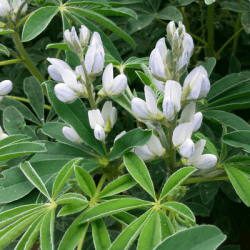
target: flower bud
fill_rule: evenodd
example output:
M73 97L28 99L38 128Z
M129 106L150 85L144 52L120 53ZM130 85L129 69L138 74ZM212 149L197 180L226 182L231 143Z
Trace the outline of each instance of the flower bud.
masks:
M155 158L155 155L151 151L148 146L149 145L144 145L146 146L139 147L134 149L134 153L138 155L142 160L147 161L145 160L150 160Z
M195 113L195 108L196 104L194 102L190 102L183 110L181 114L181 116L179 121L180 125L182 123L187 123L192 122L193 124L193 121Z
M95 129L96 125L97 124L98 124L104 128L105 127L105 123L103 118L99 109L95 109L97 110L89 110L88 113L89 122L92 129Z
M199 66L194 69L189 73L184 82L183 89L182 100L192 100L201 99L207 96L208 93L210 89L210 83L209 81L207 72L203 66Z
M0 140L2 140L8 137L8 136L10 136L5 133L3 131L0 125Z
M175 109L173 104L169 96L165 97L167 98L164 98L162 106L163 108L163 113L166 119L170 121L174 119L175 115Z
M102 46L103 48L103 45L100 34L99 33L95 31L92 36L90 42L91 47L93 45L97 45L98 44ZM104 54L104 51L103 52Z
M203 116L201 112L199 112L194 115L193 126L193 132L197 131L200 127L202 122Z
M162 145L159 139L154 135L152 135L148 143L148 146L150 150L154 155L161 156L164 154L165 150L162 146Z
M182 46L185 51L186 49L188 54L189 60L192 55L194 50L194 45L192 37L187 33L185 33L184 36L183 43L182 41Z
M81 27L79 31L80 31L79 35L80 39L80 43L82 47L82 48L86 48L84 47L88 44L90 37L90 32L88 28L84 25L81 25Z
M146 102L147 108L149 111L153 116L154 117L156 117L158 113L157 100L156 94L155 93L152 89L152 88L146 85L145 85L144 89Z
M199 160L201 156L205 146L206 142L206 140L205 139L201 139L201 140L195 143L195 151L193 155L187 160L187 164L191 166L195 166L195 165Z
M181 21L180 20L178 24L178 28L177 31L178 29L178 34L181 40L183 40L184 36L186 32L186 28L185 27Z
M103 106L101 114L102 114L103 119L105 123L105 129L104 127L105 132L109 132L114 125L117 119L117 109L114 107L112 107L112 102L107 100Z
M72 127L63 127L62 132L67 139L73 142L83 142L83 141Z
M159 48L158 49L163 62L166 62L168 51L167 47L166 46L165 38L162 38L158 40L156 44L155 48Z
M67 63L62 60L54 58L47 58L47 59L52 65L51 64L48 68L48 71L52 79L58 82L62 82L63 80L61 73L66 69L72 70L71 69L71 68Z
M193 128L193 124L191 123L185 123L178 125L174 130L172 140L172 142L175 147L179 146L184 143L186 139L191 138Z
M179 56L180 51L180 47L181 43L180 38L178 32L178 30L176 30L176 32L174 34L172 41L172 49L173 57L176 58Z
M204 154L206 155L201 155L198 161L196 162L195 167L199 169L206 169L213 168L217 163L217 157L215 155L211 154Z
M65 69L65 70L61 72L62 77L65 84L71 89L76 92L80 94L84 92L84 88L83 84L79 83L77 80L76 74L71 70Z
M134 97L131 103L131 107L133 112L134 113L139 117L143 119L150 119L150 113L147 107L147 106L146 102L141 99L136 97L135 99Z
M75 72L77 76L77 79L80 81L78 78L79 76L81 78L81 82L82 80L86 85L86 79L84 71L82 65L80 65L75 68Z
M75 27L73 26L70 33L69 29L68 31L67 29L64 33L64 39L66 43L72 51L79 55L83 53L82 49L79 39L75 30Z
M78 97L78 95L70 88L65 84L61 83L60 83L56 85L55 84L54 90L55 94L60 101L66 103L71 103L75 101Z
M170 43L171 44L172 44L172 40L175 32L176 30L175 22L173 21L171 21L167 26L167 36Z
M153 78L155 87L158 88L156 89L162 93L164 93L165 87L165 82L159 81L155 78Z
M58 82L63 82L63 80L61 74L57 69L55 66L51 65L48 67L48 72L52 79Z
M188 137L180 147L179 150L181 155L186 158L190 158L194 153L195 151L195 147L193 141L189 138Z
M9 80L5 80L1 82L0 83L0 96L3 96L8 94L12 89L13 85L11 81Z
M104 85L104 90L102 90L99 92L101 96L102 94L110 96L114 96L122 94L122 92L124 92L127 87L127 77L123 74L121 74L113 78L113 65L111 62L105 69L103 73L102 79L103 87Z
M98 124L97 123L94 129L94 135L97 140L102 141L105 139L105 132L103 127Z

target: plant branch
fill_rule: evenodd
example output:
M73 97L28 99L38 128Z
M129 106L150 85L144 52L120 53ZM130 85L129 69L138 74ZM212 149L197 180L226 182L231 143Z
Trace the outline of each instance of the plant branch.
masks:
M22 59L11 59L13 60L8 60L0 62L0 66L11 65L12 64L23 63L26 61Z
M103 186L107 178L106 174L103 174L100 180L96 189L96 191L93 198L96 198L99 194L100 193Z
M182 185L194 183L208 182L213 181L228 180L229 180L228 176L220 176L222 177L208 178L199 178L201 177L193 178L188 178L188 179L184 181Z

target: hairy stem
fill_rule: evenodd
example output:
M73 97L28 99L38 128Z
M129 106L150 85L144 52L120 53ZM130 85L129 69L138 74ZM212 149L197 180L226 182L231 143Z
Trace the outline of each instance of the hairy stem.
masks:
M108 177L104 174L103 174L100 180L96 189L96 191L94 197L96 198L99 194L100 193L103 186L107 178Z
M77 250L82 250L82 248L85 238L87 231L88 230L85 230L78 245ZM87 226L88 228L89 224L89 222Z
M183 182L183 186L185 184L198 183L205 182L216 181L225 180L229 180L228 176L220 176L222 177L208 178L199 178L201 177L193 178L189 178Z
M208 57L213 57L214 55L214 5L216 4L212 3L214 4L208 5L207 21L208 19L208 54L207 52Z
M21 63L25 61L22 59L11 59L13 60L8 60L0 62L0 66L2 66L14 64Z

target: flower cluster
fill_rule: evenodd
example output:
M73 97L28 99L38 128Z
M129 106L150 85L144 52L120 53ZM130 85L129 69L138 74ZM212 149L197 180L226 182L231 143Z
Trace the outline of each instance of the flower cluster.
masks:
M1 82L0 83L0 101L2 100L4 96L8 94L12 89L13 85L11 81L9 80L5 80Z
M12 19L14 19L17 12L20 7L24 2L26 0L14 0L11 2L12 1L5 0L1 0L0 7L0 16L4 17L2 18L7 18L8 14L8 13L12 13ZM20 14L24 15L25 14L27 10L28 4L26 3L23 7L20 13ZM9 1L11 4L10 6Z

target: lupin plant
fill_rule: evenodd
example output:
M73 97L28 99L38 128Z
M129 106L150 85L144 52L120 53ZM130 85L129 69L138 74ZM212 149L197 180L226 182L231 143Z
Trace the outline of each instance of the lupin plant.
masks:
M243 96L250 77L249 72L233 74L216 82L210 76L215 64L215 58L211 57L194 66L191 59L197 56L197 47L193 39L198 37L191 33L186 19L178 18L179 10L183 12L184 6L193 1L177 1L166 6L168 12L156 13L159 7L149 2L154 12L154 20L166 26L165 33L156 43L149 56L145 58L131 57L123 62L115 45L117 38L94 24L100 23L130 44L136 46L131 36L134 26L132 21L123 30L105 16L137 17L137 12L123 6L134 4L136 9L144 5L140 1L100 0L90 1L2 0L0 7L1 24L0 34L10 34L15 45L15 51L0 44L0 51L17 58L0 63L1 66L22 63L21 70L28 69L30 76L25 78L21 89L26 96L20 94L20 84L12 77L0 79L0 107L3 120L0 127L0 167L4 178L0 178L0 249L78 250L82 249L95 250L163 250L216 249L225 242L227 233L215 226L196 222L196 215L208 216L212 209L219 187L233 199L250 207L250 191L249 124L233 114L220 110L218 105L227 104L231 99ZM63 31L61 43L47 44L47 48L59 49L57 54L47 53L46 60L33 62L24 47L22 42L29 41L39 35L53 18L60 15L62 17ZM214 5L214 0L201 0L208 5L209 14ZM132 83L135 76L139 77L144 86ZM21 42L18 29L24 24ZM213 126L221 127L217 132L213 133ZM171 18L164 19L169 11ZM233 93L238 86L241 92ZM32 12L34 6L42 7Z

